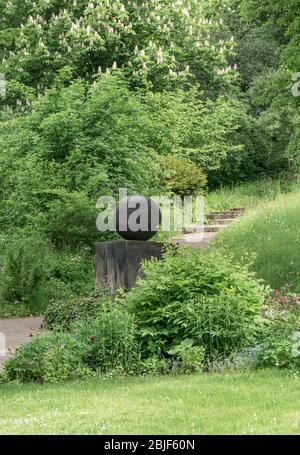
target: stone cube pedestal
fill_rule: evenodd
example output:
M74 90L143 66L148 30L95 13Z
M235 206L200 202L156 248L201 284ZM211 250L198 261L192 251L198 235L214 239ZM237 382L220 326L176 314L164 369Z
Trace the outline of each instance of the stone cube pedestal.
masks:
M133 241L124 241L100 242L96 244L96 288L101 289L106 289L113 293L119 288L130 289L135 286L137 280L141 273L141 264L142 260L146 260L152 258L162 259L163 251L163 244L155 242Z

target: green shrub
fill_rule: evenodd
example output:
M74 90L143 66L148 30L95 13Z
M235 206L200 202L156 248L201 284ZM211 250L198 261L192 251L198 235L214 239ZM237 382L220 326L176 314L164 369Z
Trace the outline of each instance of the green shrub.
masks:
M128 313L116 306L102 312L96 319L83 321L74 324L71 329L73 334L84 344L86 344L86 348L84 356L84 362L90 368L104 374L115 371L120 373L129 374L137 371L139 360L139 346L137 342L134 318Z
M273 367L295 369L300 369L300 296L295 294L290 293L286 288L281 290L275 290L267 299L263 314L265 323L263 329L260 333L256 358L258 366L265 367Z
M197 165L186 160L180 159L170 155L161 158L162 164L164 170L162 180L162 186L166 188L171 193L180 196L187 196L199 194L202 189L206 186L207 178L203 170Z
M58 251L52 250L49 260L50 276L50 280L49 284L52 289L51 295L54 301L71 299L74 296L89 296L94 290L94 275L95 271L94 266L94 252L87 248L79 248L76 250L70 250Z
M204 346L206 357L225 356L250 344L256 329L255 318L260 312L264 299L265 290L246 268L232 265L229 259L216 253L206 253L201 250L185 248L179 250L177 254L167 253L164 261L151 260L144 265L144 278L140 279L135 289L128 293L126 300L129 310L134 314L142 344L143 356L160 355L165 355L168 351L188 338L192 340L195 346Z
M88 298L79 298L75 299L58 301L48 305L45 315L45 328L52 330L60 327L64 330L68 330L71 324L78 320L87 319L92 319L97 317L101 314L103 307L107 304L107 300L103 300L103 297L92 297Z
M102 374L114 373L119 374L130 374L139 372L139 346L137 342L133 317L116 306L102 311L99 316L93 319L79 321L73 324L70 332L53 331L39 336L23 346L17 351L16 356L6 362L6 376L11 380L16 380L24 382L59 382L89 376L94 372Z
M53 332L34 338L31 342L24 345L17 351L15 357L8 360L5 365L6 376L11 380L17 380L23 382L50 382L54 383L84 377L91 374L91 370L83 363L83 359L85 351L85 345L75 337L67 333Z
M199 372L203 369L204 365L205 349L201 346L193 346L193 340L187 339L180 343L180 345L176 346L171 350L167 353L178 358L180 362L180 368L182 372L187 373L195 373Z
M171 359L168 359L156 356L152 356L147 358L140 361L138 371L140 375L144 375L145 376L149 375L152 376L156 376L168 374L172 371L172 364Z
M49 274L49 268L47 259L48 253L48 246L42 239L37 236L33 236L26 238L15 238L13 243L7 244L2 261L3 267L0 286L1 302L5 304L10 304L23 306L33 313L37 313L43 310L45 306L50 293L50 289L47 285Z
M40 232L27 229L17 230L12 236L2 235L0 239L1 262L0 267L0 314L11 317L18 316L26 316L32 314L40 314L44 312L50 302L61 300L69 300L74 296L89 295L94 285L94 266L91 251L84 247L79 251L72 251L68 250L60 251L55 250L51 244Z
M39 214L38 220L40 228L56 247L61 250L68 248L78 249L80 247L93 244L99 236L97 230L95 221L97 212L87 195L82 192L76 191L71 192L64 189L44 190L40 195L41 204L45 210L43 214Z
M300 314L296 315L276 318L265 330L263 333L263 339L257 351L257 365L263 367L273 367L295 369L300 369Z

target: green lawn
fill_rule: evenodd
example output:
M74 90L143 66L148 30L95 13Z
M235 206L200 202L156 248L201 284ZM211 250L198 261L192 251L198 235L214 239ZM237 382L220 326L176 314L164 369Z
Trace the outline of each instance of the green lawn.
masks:
M10 384L0 386L0 434L7 434L300 434L300 379L292 374L274 370L209 374L190 376L154 378L135 378L100 380L92 380L61 385L26 385Z

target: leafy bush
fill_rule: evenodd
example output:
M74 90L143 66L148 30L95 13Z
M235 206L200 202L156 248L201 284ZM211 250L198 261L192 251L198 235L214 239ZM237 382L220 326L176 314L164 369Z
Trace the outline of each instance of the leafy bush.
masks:
M77 252L68 250L58 252L44 235L33 229L31 233L28 228L23 230L17 230L11 237L5 234L0 237L1 264L0 269L0 314L10 317L44 313L49 303L63 299L69 300L74 296L89 295L94 287L94 260L91 253L86 247Z
M181 370L185 373L195 373L200 372L203 368L204 364L205 350L202 346L193 346L193 340L187 339L179 343L181 344L177 346L172 349L167 353L178 358L181 364L180 365Z
M94 275L95 271L94 266L94 248L92 252L89 248L82 247L76 251L67 249L59 252L53 249L49 258L49 263L50 275L49 284L53 289L52 296L52 300L57 301L62 299L66 300L72 298L82 296L89 296L94 290Z
M88 238L92 244L97 238L97 231L95 222L96 216L96 210L87 195L82 192L76 191L67 191L66 189L58 190L52 190L44 191L40 196L41 203L44 205L45 210L44 215L40 214L38 221L44 233L58 249L71 248L76 249L86 245Z
M151 260L143 266L145 277L139 280L137 287L127 295L126 300L129 309L135 316L142 345L143 355L163 355L188 338L192 340L195 346L204 346L206 357L226 356L250 343L256 329L255 317L259 315L263 304L265 291L261 285L245 267L234 266L229 259L217 253L206 253L201 250L194 250L186 248L179 250L176 255L168 251L164 261Z
M47 286L49 272L49 268L47 263L48 247L45 241L38 237L39 236L26 238L14 239L14 243L7 246L3 260L3 267L0 286L1 302L5 304L10 304L22 306L29 311L35 313L41 311L44 307L49 296L50 290Z
M261 335L261 343L257 351L257 365L263 367L272 367L296 369L300 369L300 313L298 310L298 314L291 314L279 315L268 324Z
M170 193L181 196L188 196L198 194L205 186L207 182L207 177L200 167L188 161L174 157L174 156L169 155L162 158L162 163L164 171L163 174L163 185Z
M295 369L300 369L300 295L293 294L285 288L280 290L275 290L268 298L263 312L264 320L264 324L263 329L260 333L257 352L257 362L258 366L267 367L274 367Z
M139 365L138 371L140 375L147 376L147 375L154 376L169 374L172 370L172 363L170 359L168 359L160 357L154 355L145 359L141 359Z
M112 307L108 310L104 311L94 320L81 321L75 324L72 328L72 332L86 347L84 358L85 364L92 369L98 371L102 374L114 371L123 372L127 374L137 371L139 359L139 348L136 337L136 330L134 318L129 314L117 307Z
M58 301L48 305L45 315L45 328L52 330L59 327L65 330L69 329L70 325L76 321L84 319L94 319L100 315L106 303L103 299L103 297L92 297L88 298L82 298Z
M9 380L18 380L24 382L59 382L89 376L94 372L102 374L114 373L121 374L131 374L139 371L139 346L137 342L133 317L117 307L111 307L110 310L102 311L96 319L76 322L71 327L70 333L55 331L34 338L31 342L24 345L17 351L16 356L6 362L6 374Z
M70 334L58 332L54 332L36 337L29 343L23 345L17 352L14 358L8 360L5 364L5 368L6 376L11 380L17 380L23 382L60 382L72 379L81 378L92 373L83 362L85 347L81 342Z

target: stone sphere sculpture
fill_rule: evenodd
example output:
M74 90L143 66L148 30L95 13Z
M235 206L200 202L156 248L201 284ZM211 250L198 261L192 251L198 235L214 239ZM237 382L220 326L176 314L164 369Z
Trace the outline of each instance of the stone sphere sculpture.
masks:
M116 230L123 239L127 240L146 241L154 237L159 229L162 219L161 211L158 204L152 199L148 197L138 196L128 196L121 200L116 209Z

